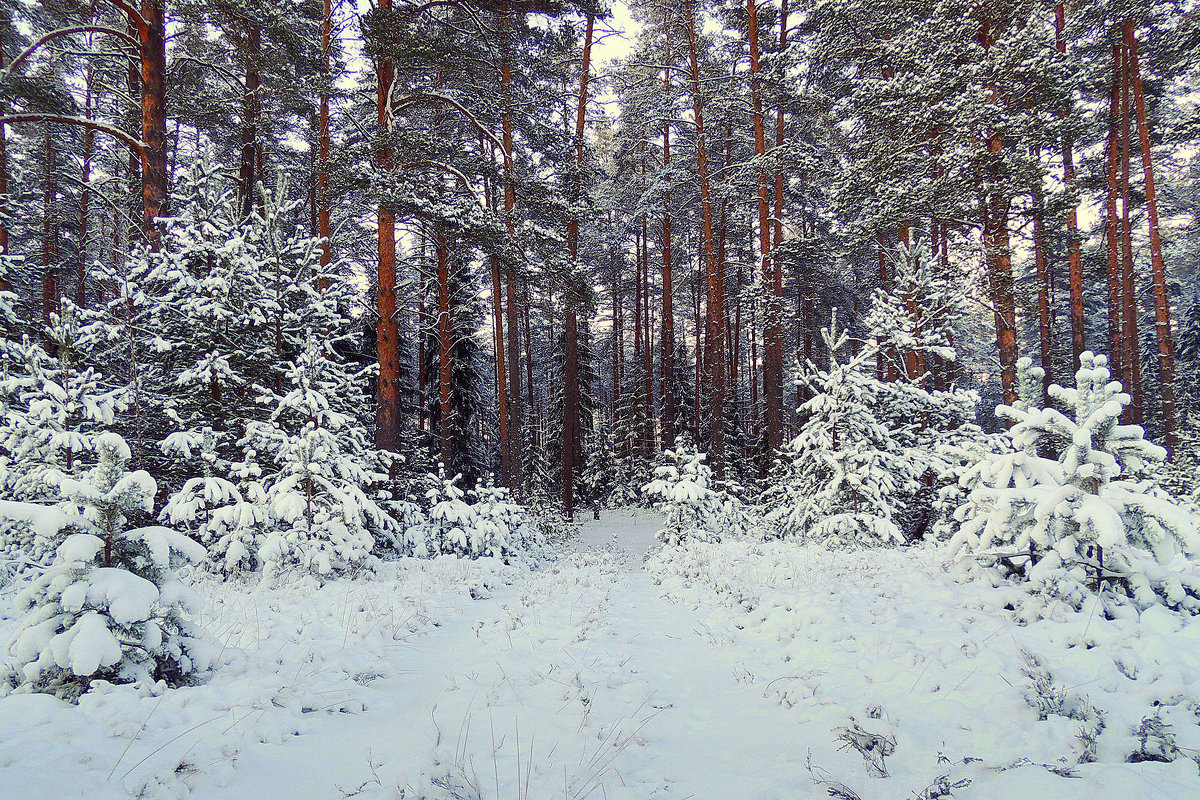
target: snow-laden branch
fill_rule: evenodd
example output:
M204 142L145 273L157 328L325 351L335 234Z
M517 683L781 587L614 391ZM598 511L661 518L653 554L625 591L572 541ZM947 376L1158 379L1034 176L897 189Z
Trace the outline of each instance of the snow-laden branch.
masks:
M146 146L144 142L119 129L97 121L84 118L50 114L35 113L0 116L0 124L15 124L31 122L61 123L89 128L109 135L127 145L140 157L144 157Z
M122 39L140 49L140 43L126 32L105 26L85 25L58 29L45 34L19 54L4 70L0 71L0 82L6 81L12 72L30 56L44 45L53 40L61 37L85 32L109 34Z

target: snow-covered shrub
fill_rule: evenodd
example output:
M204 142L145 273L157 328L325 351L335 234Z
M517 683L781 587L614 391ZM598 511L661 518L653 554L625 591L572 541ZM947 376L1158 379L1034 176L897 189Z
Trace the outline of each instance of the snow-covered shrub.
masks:
M312 341L289 369L287 379L291 390L274 398L277 405L268 422L251 422L241 446L269 456L275 470L264 476L265 499L273 517L272 529L257 553L267 577L273 577L290 568L299 568L322 577L364 566L373 550L376 536L399 537L399 523L364 490L383 478L373 471L366 432L351 415L335 409L334 403L350 381L344 367Z
M1019 361L1021 400L1011 406L999 406L996 414L1013 422L1007 434L1013 450L986 458L961 478L970 493L956 514L962 526L949 545L953 552L979 556L1025 578L1032 590L1061 597L1078 608L1095 589L1107 604L1127 596L1139 610L1159 604L1200 614L1200 570L1193 559L1200 554L1200 541L1194 516L1152 481L1131 479L1149 463L1166 457L1164 449L1145 440L1141 426L1118 424L1119 415L1131 399L1111 377L1105 356L1083 353L1074 388L1050 386L1050 397L1071 414L1038 406L1043 371L1026 358Z
M47 477L53 473L78 474L86 464L97 435L113 421L122 393L105 387L103 376L85 363L95 343L97 329L68 299L62 298L60 312L53 314L44 332L45 342L26 336L19 342L0 342L5 369L0 376L0 402L4 416L0 426L0 496L21 502L48 503L57 497ZM0 519L0 552L9 558L46 564L52 557L57 542L40 535L22 520ZM0 291L0 317L6 312L4 293Z
M912 451L901 446L881 415L881 406L887 392L873 373L876 350L867 346L842 361L850 340L847 332L838 328L836 309L830 326L821 332L830 354L829 369L819 369L810 362L796 383L809 389L811 396L798 410L803 423L797 436L783 448L784 471L779 484L766 495L768 521L774 524L782 536L801 535L833 544L884 544L905 542L899 522L905 496L915 494L922 469Z
M425 494L428 507L427 520L409 528L406 533L407 540L412 552L419 557L427 557L445 554L467 555L472 553L473 544L481 545L483 541L482 535L476 529L477 520L475 508L466 501L466 491L458 485L462 474L447 477L444 466L439 464L438 474L427 476L429 487Z
M94 441L99 463L78 479L61 474L51 478L62 495L67 527L74 530L58 547L54 564L19 595L17 603L28 612L9 648L11 656L0 691L20 690L52 693L64 698L75 698L97 679L119 682L162 679L173 685L184 684L211 666L212 649L186 617L194 600L174 572L178 566L203 560L204 548L184 535L160 526L129 528L133 516L151 513L156 484L146 471L126 472L130 451L122 438L107 432Z
M512 500L508 488L495 485L493 478L490 474L487 483L477 487L473 492L475 502L473 508L475 515L474 533L470 542L471 555L498 557L529 547L538 537L537 527L525 508Z
M165 522L186 532L207 547L211 558L223 572L230 574L252 569L256 561L258 548L263 542L270 517L265 490L260 481L261 469L254 459L254 450L248 451L243 462L226 466L230 474L237 482L220 477L215 473L220 465L216 445L216 433L206 427L199 436L199 456L202 472L200 476L188 479L180 489L168 498L161 515ZM187 435L169 437L163 446L164 451L182 456L190 453L191 448L181 442Z
M666 526L658 532L658 539L674 546L687 539L718 540L726 535L740 533L745 528L745 513L738 499L722 488L716 488L712 470L705 462L706 454L693 449L684 435L676 439L675 448L662 452L653 471L654 479L642 487L642 491L654 506L667 514Z
M7 354L14 363L0 380L0 392L6 399L7 412L0 431L0 475L5 495L19 501L44 502L54 498L53 490L46 478L49 473L77 474L84 462L80 459L92 450L95 437L112 422L122 393L104 388L104 376L83 363L93 347L97 330L68 299L61 299L61 311L53 314L45 330L46 343L26 337L19 343L7 344Z

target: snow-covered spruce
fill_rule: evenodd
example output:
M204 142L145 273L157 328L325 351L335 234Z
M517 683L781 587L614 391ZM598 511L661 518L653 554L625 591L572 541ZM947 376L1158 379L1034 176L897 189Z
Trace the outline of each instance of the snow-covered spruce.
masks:
M65 527L74 531L58 547L53 565L19 594L18 603L28 613L11 644L0 692L19 691L47 692L72 700L87 689L92 681L101 679L119 683L141 680L163 680L172 685L184 684L212 666L212 647L186 618L194 600L174 572L181 564L203 560L204 548L180 533L159 526L128 528L132 516L151 513L156 484L146 471L126 472L130 452L122 437L108 432L95 439L98 463L78 480L59 473L56 482L66 512Z
M835 308L830 326L821 331L830 356L829 369L820 369L810 362L796 382L812 394L798 411L803 422L797 436L783 448L784 472L778 485L767 496L767 519L785 536L803 535L831 544L884 544L905 542L898 519L903 509L903 496L915 493L922 468L913 453L899 444L879 412L885 389L873 373L877 349L868 345L846 358L850 336L839 327Z
M666 513L666 525L657 533L660 540L675 546L687 539L718 540L723 536L744 531L746 520L745 513L739 500L729 492L714 487L713 471L705 462L706 454L693 449L685 435L676 438L675 447L662 453L653 471L654 479L642 487L643 492L655 507Z
M105 388L103 375L85 364L99 334L96 325L67 299L62 297L60 311L52 314L45 330L45 343L26 336L20 343L6 343L5 359L13 362L0 380L0 393L5 399L6 412L0 432L0 474L5 495L18 501L43 502L54 498L46 477L51 472L77 474L80 468L82 456L92 450L95 437L113 421L122 392Z
M287 381L291 389L276 399L276 408L268 422L251 422L240 445L268 455L275 470L264 477L265 499L273 518L272 528L258 553L266 577L274 577L293 567L323 577L365 566L379 536L399 543L400 525L366 490L386 478L374 471L366 431L349 415L333 407L338 397L353 381L343 366L329 355L312 339L288 371Z
M1026 580L1031 591L1059 597L1078 608L1096 591L1108 613L1117 613L1121 600L1128 597L1139 610L1159 604L1200 614L1200 569L1194 559L1200 554L1200 541L1195 518L1169 494L1149 480L1135 480L1129 475L1166 456L1164 449L1144 439L1142 427L1117 423L1130 398L1110 376L1105 356L1083 353L1073 389L1051 385L1049 396L1071 414L1038 406L1044 372L1025 357L1018 362L1021 400L996 412L1013 423L1008 432L1012 451L986 458L961 478L971 493L956 514L962 525L949 544L954 553L976 556Z
M216 475L219 460L216 443L217 435L211 428L205 428L198 438L182 433L169 437L163 444L163 451L186 459L197 448L202 472L200 476L188 479L180 489L169 497L162 511L163 521L184 531L205 545L212 560L226 575L253 569L257 562L257 552L264 540L271 517L265 490L260 480L263 471L255 460L255 451L247 450L244 461L226 466L233 481Z
M536 524L530 517L525 507L513 501L508 488L495 485L493 476L489 475L487 483L473 490L476 534L471 541L471 555L498 557L526 548L535 542L539 534Z

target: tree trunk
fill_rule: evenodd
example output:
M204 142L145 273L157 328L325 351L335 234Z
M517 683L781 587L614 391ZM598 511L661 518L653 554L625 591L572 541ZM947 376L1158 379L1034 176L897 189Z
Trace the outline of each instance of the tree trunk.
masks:
M509 485L522 495L524 486L523 419L523 407L520 378L520 338L517 296L517 276L514 268L509 264L505 270L508 374L510 396L507 403L509 447ZM510 237L515 237L514 215L516 202L511 111L512 105L511 87L512 79L508 36L509 18L506 13L500 19L502 104L501 113L504 177L503 176L505 224Z
M663 449L672 448L676 437L676 404L674 380L674 338L671 221L671 193L669 182L663 196L662 245L662 302L660 346L660 383L662 432L661 439ZM663 170L668 173L670 165L670 114L664 118L663 131ZM670 70L672 55L668 37L663 83L665 95L670 96Z
M1072 340L1073 372L1079 369L1080 355L1085 349L1085 318L1081 248L1081 240L1079 232L1077 207L1073 204L1067 219L1070 316ZM1073 190L1075 182L1075 171L1073 159L1073 143L1070 135L1064 135L1061 149L1064 185L1068 192ZM1056 50L1061 54L1066 54L1066 43L1063 35L1065 28L1065 4L1060 2L1055 9Z
M1009 199L994 191L985 199L983 210L985 239L995 319L997 348L1001 367L1002 396L1004 404L1010 404L1018 400L1016 367L1017 357L1016 320L1010 240L1008 221ZM1003 149L1003 138L997 131L988 133L987 146L990 153L998 158ZM979 38L986 52L993 43L990 19L985 16ZM992 102L998 102L996 88L988 87Z
M165 47L165 21L162 0L142 0L141 15L144 23L139 23L141 67L142 103L142 141L145 146L141 162L142 174L144 235L154 250L160 247L161 233L156 220L165 213L168 195L166 153L166 83L167 69Z
M576 455L581 451L579 370L578 355L578 296L573 273L567 282L565 302L565 329L564 408L562 454L562 484L564 514L569 521L573 518ZM571 187L572 199L577 201L580 197L584 154L583 138L586 124L587 96L594 22L593 13L587 15L575 129L576 173ZM568 228L568 244L570 265L574 268L578 253L579 222L573 213Z
M697 140L697 161L700 192L703 250L707 296L705 327L705 366L709 377L711 430L708 454L710 464L717 476L722 477L724 473L724 407L725 385L723 349L723 291L716 261L711 193L707 161L707 148L703 118L704 101L701 93L694 0L685 0L691 83Z
M257 130L261 99L261 75L258 64L261 50L261 30L255 22L249 21L245 34L244 73L245 89L243 100L239 178L241 188L242 212L243 219L248 218L258 203L256 184L260 177L257 173Z
M55 264L57 253L56 231L57 225L55 206L57 191L54 181L55 154L51 129L47 129L44 140L43 232L41 244L42 294L43 318L48 325L52 315L59 310L59 287Z
M1176 430L1175 364L1170 314L1170 303L1163 255L1149 132L1138 55L1138 46L1132 20L1125 20L1124 36L1130 59L1129 69L1132 74L1134 99L1144 178L1149 229L1153 286L1156 316L1156 333L1159 355L1158 360L1164 436L1167 449L1173 458L1178 446Z
M1139 337L1139 304L1137 300L1135 269L1132 245L1132 237L1130 187L1131 107L1132 103L1128 52L1124 45L1121 69L1120 136L1121 143L1120 156L1121 229L1122 243L1121 277L1123 317L1122 340L1125 387L1132 401L1125 411L1128 421L1139 425L1142 421L1142 388Z
M774 282L770 257L771 243L770 220L770 193L765 165L765 133L760 72L760 52L758 36L757 8L755 0L747 0L749 33L751 84L755 153L759 163L757 182L758 193L757 202L760 265L763 286L768 299L764 332L763 386L764 414L767 447L772 452L782 446L782 327L777 299L771 291Z
M1044 199L1040 188L1035 188L1033 192L1034 232L1034 252L1037 287L1038 320L1040 355L1041 366L1044 371L1043 384L1043 399L1048 398L1049 387L1053 381L1051 303L1050 277L1045 250L1044 233Z
M438 371L439 405L439 455L442 465L450 469L454 432L452 422L453 411L451 402L452 360L453 336L451 321L448 241L444 234L437 229L435 237L437 268L438 302L438 322L437 326L439 350Z
M1122 341L1121 273L1119 251L1119 223L1117 211L1119 149L1120 80L1122 49L1118 43L1113 45L1113 84L1110 99L1109 127L1106 154L1107 159L1105 228L1107 252L1108 345L1113 376L1123 376Z
M0 198L8 193L9 170L7 148L7 136L6 125L0 121ZM2 220L0 220L0 255L7 255L9 251L8 236L8 231ZM8 113L7 99L0 94L0 118ZM11 288L9 282L4 277L0 275L0 291L7 291ZM6 63L4 49L0 45L0 71L4 70Z
M94 144L94 130L85 127L83 138L83 153L81 163L81 179L78 257L76 267L76 305L81 308L86 308L87 302L86 287L88 230L90 197L91 193L89 188ZM93 117L92 102L93 70L88 66L85 75L85 116L90 121Z
M317 207L318 233L322 240L321 247L319 288L324 289L329 287L328 269L332 261L332 248L331 237L329 159L331 142L330 131L330 94L332 82L330 57L332 28L332 0L323 0L321 51L324 74L320 96L319 121L317 195L316 200Z
M396 315L396 251L394 211L381 201L377 211L378 246L377 331L377 351L379 371L376 429L376 444L380 449L396 452L399 446L400 414L399 336ZM391 129L391 113L388 106L394 74L393 64L385 57L380 57L376 65L377 91L377 124L380 137L389 134ZM386 143L377 150L376 165L385 172L394 168L392 149ZM391 0L380 0L379 7L386 10L391 8ZM439 234L437 246L442 247L443 243ZM439 251L439 259L445 255Z

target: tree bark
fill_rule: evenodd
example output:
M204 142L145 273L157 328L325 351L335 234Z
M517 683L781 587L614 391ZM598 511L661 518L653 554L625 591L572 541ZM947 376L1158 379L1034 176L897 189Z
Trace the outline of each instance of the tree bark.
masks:
M1120 78L1122 57L1122 47L1118 44L1113 44L1114 70L1109 112L1109 127L1106 151L1107 164L1106 181L1106 215L1105 225L1107 260L1108 342L1110 363L1113 375L1119 377L1123 375L1122 340L1121 272L1119 250L1119 223L1117 209L1119 151Z
M380 449L395 452L399 449L400 413L399 336L396 315L396 252L394 211L381 200L377 210L378 255L377 324L377 351L379 371L376 429L376 444ZM376 62L377 96L377 121L379 136L387 135L391 128L391 114L388 106L394 77L394 66L385 55ZM389 173L394 167L392 149L385 142L376 153L376 166ZM391 8L391 0L380 0L379 8L386 10ZM442 247L443 243L439 235L438 246Z
M520 496L524 492L523 403L520 381L520 338L517 297L517 274L511 264L505 270L506 309L508 346L507 353L510 397L508 401L510 466L508 479ZM510 237L515 237L515 225L514 218L516 201L511 110L512 106L512 88L511 59L506 36L509 22L506 14L501 21L501 53L502 105L501 114L504 175L504 214L506 227Z
M90 197L91 193L89 188L94 144L94 129L84 128L83 151L81 162L81 181L78 256L76 266L76 305L81 308L86 308L87 304L86 283L87 263L87 251ZM93 72L89 66L85 73L85 118L91 120L93 115L92 104Z
M248 21L246 25L244 60L245 83L243 99L239 175L242 205L241 212L243 219L249 218L258 204L256 185L261 176L257 173L258 155L258 127L261 102L261 75L259 67L261 48L261 30L256 22Z
M565 350L562 461L562 496L565 516L570 521L573 517L576 458L581 449L579 368L578 355L578 299L574 274L567 281L565 304ZM580 85L575 128L576 173L571 187L572 199L577 201L581 194L582 171L584 162L584 146L583 139L586 122L587 95L594 24L594 15L588 12L582 55ZM568 228L569 263L574 267L578 253L579 222L573 212Z
M1127 420L1135 424L1142 424L1142 388L1139 337L1139 306L1136 293L1136 282L1132 243L1130 176L1130 156L1132 88L1130 84L1129 53L1124 44L1121 68L1120 137L1121 142L1120 155L1121 232L1122 242L1121 280L1123 315L1122 341L1125 372L1125 387L1132 401L1125 409Z
M1079 232L1077 206L1073 205L1067 219L1070 317L1072 343L1073 371L1079 370L1080 356L1085 349L1085 318L1081 248L1081 240ZM1064 134L1061 149L1064 184L1068 192L1073 190L1075 182L1072 137ZM1065 5L1060 2L1055 9L1056 50L1061 54L1066 54L1066 43L1063 35L1065 28Z
M750 57L751 87L755 152L759 165L757 177L758 242L762 283L767 299L764 333L763 386L764 413L767 447L772 452L782 446L782 329L778 299L771 290L774 284L770 258L771 242L770 219L770 193L764 160L766 144L762 97L757 11L755 0L747 0Z
M435 230L435 240L437 267L438 307L438 321L437 326L439 350L438 371L439 403L439 455L442 465L450 469L454 432L452 422L453 409L451 399L453 333L450 318L449 248L444 232Z
M145 145L142 156L143 212L144 235L154 250L160 247L161 233L156 220L166 212L168 194L166 154L166 84L167 68L165 46L165 21L162 0L143 0L141 11L142 23L138 23L140 39L142 102L142 141Z
M697 141L697 162L700 191L703 252L707 302L705 322L705 365L709 379L711 430L708 454L710 465L719 478L724 476L724 411L725 383L723 349L724 334L723 291L716 261L711 193L707 160L707 147L703 118L704 103L701 91L694 0L685 1L691 84Z
M1163 253L1149 133L1139 61L1137 40L1132 20L1125 21L1124 35L1130 59L1129 69L1132 74L1135 110L1144 178L1150 240L1152 275L1156 317L1156 335L1158 346L1159 377L1163 422L1164 439L1169 453L1173 456L1178 446L1176 427L1175 365L1170 313L1170 304Z
M663 197L662 242L662 304L660 346L660 383L662 431L661 440L663 449L673 448L676 435L676 404L674 380L674 328L671 223L671 196L669 178ZM671 114L664 114L663 135L663 172L670 173L670 150ZM668 36L663 82L664 92L670 103L670 69L673 56Z
M329 161L331 143L330 126L330 94L332 81L330 60L332 29L332 0L323 0L321 51L324 72L319 107L318 168L316 202L317 206L318 234L321 239L320 269L319 288L324 289L329 287L328 270L332 261Z

